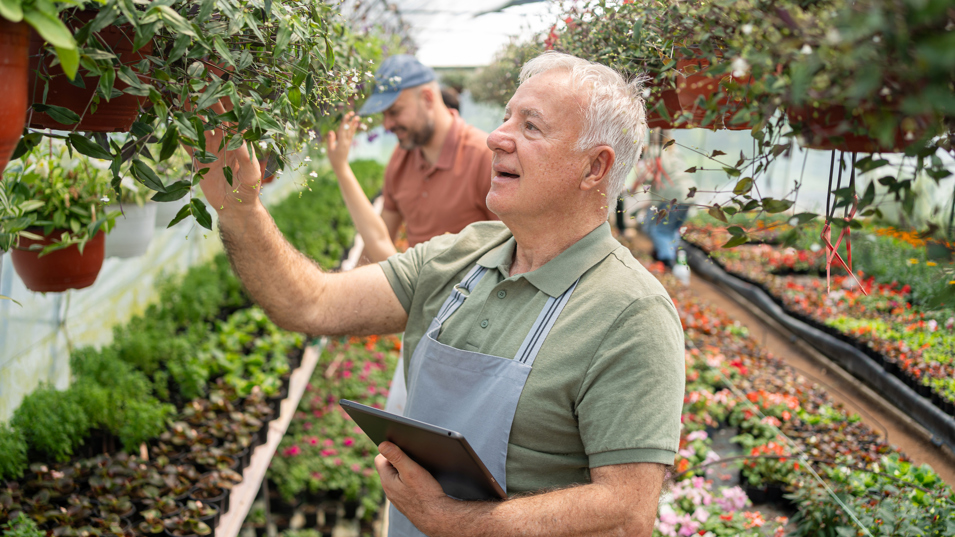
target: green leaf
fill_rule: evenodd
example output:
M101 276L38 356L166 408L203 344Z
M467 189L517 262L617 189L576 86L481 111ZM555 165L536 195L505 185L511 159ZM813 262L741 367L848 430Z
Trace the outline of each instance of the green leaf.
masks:
M727 228L727 232L731 234L731 235L735 237L743 236L747 233L739 226L731 226Z
M63 107L38 103L34 103L33 106L34 110L47 114L56 122L66 125L73 124L79 122L80 116L73 111Z
M726 249L735 247L744 244L748 242L748 235L743 235L741 236L736 236L732 238L723 245L722 244L722 248Z
M858 208L863 209L873 203L876 195L875 188L875 182L873 181L868 185L862 198L859 202Z
M301 90L297 87L292 87L287 93L288 98L292 105L297 108L301 108L302 99L302 95Z
M863 173L871 171L878 168L889 164L889 161L885 159L881 159L875 160L870 155L861 159L856 162L855 167Z
M741 174L741 170L737 169L738 168L727 167L723 167L724 172L730 177L739 177Z
M278 133L284 133L283 127L270 116L262 111L256 111L256 117L262 127L268 130Z
M273 57L278 57L284 52L290 41L292 36L292 30L287 22L283 22L277 34L275 47L273 50Z
M192 214L200 225L210 230L212 229L212 219L204 203L200 199L194 198L189 202L193 209Z
M111 153L96 143L91 139L76 133L70 133L68 136L70 142L75 149L82 154L96 159L111 160L114 158Z
M686 171L685 169L685 173L694 173L697 171L697 167L693 166L695 167L688 168Z
M729 223L723 211L719 205L714 205L708 209L708 214L712 217L725 223Z
M167 60L170 63L178 59L187 51L192 40L191 36L183 34L177 37L174 43Z
M70 31L60 19L50 13L35 8L23 12L23 19L35 29L42 38L55 47L76 50L77 45Z
M664 144L662 149L664 149L664 150L676 143L676 141L675 139L671 139Z
M327 69L332 70L335 64L335 56L333 48L326 33L325 37L326 51L326 55Z
M246 103L239 108L239 117L237 127L237 131L241 132L246 130L250 126L255 115L255 111L251 103Z
M223 60L231 66L235 66L235 62L229 49L225 43L221 35L216 35L213 39L213 44L216 51Z
M20 1L18 0L0 0L0 16L12 22L16 23L23 20L23 13Z
M178 200L180 199L190 192L191 181L187 180L181 180L166 186L166 192L159 192L153 195L152 201L161 202L168 202Z
M233 172L230 166L224 166L223 171L225 178L230 186L233 186Z
M10 159L14 160L19 158L37 146L43 138L43 134L30 132L21 137Z
M722 151L718 150L715 150L711 153L710 158L714 158L714 157L726 155L726 153Z
M796 220L796 225L803 225L815 219L818 215L813 213L806 212L797 214L792 218Z
M735 195L741 195L748 194L752 190L754 183L753 178L747 177L739 180L735 186L733 191Z
M170 222L166 228L170 228L177 224L192 214L191 208L191 204L186 204L180 209L176 215Z
M130 169L134 176L135 176L142 181L144 185L153 190L160 192L166 192L166 189L159 177L156 174L149 165L138 159L133 159L133 165Z
M161 17L167 26L180 35L187 35L193 37L197 36L191 24L178 13L169 7L164 5L159 5L151 9L159 10Z
M22 307L22 304L16 300L11 298L4 295L0 295L0 300L9 300L14 303L21 307Z
M167 159L173 155L178 147L179 138L176 126L171 124L167 129L161 141L161 147L159 157L159 163Z
M112 66L110 66L102 70L98 85L101 93L108 102L111 98L116 76L116 72Z
M762 204L764 209L767 213L772 214L783 212L789 209L793 204L793 202L789 200L779 200L771 198L764 198Z

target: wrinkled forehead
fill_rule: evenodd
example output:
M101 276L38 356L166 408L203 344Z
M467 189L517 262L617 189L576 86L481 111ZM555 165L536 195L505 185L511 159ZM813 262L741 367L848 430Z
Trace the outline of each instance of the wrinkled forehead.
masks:
M588 93L575 82L571 72L567 69L553 69L548 71L534 75L523 82L517 89L514 95L505 108L505 113L513 113L517 111L535 111L543 115L553 114L566 115L583 112L588 103Z

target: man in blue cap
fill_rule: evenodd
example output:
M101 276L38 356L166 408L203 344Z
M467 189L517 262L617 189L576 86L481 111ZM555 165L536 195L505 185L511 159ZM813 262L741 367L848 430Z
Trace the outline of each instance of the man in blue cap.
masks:
M376 74L374 90L357 114L347 114L337 132L329 133L327 140L328 157L342 188L343 195L365 245L365 257L372 262L382 261L395 252L394 242L400 226L404 221L410 247L444 233L457 233L473 222L498 219L488 208L485 200L491 181L491 152L487 145L487 134L465 123L456 112L445 105L434 71L409 55L396 55L385 60ZM348 165L348 155L352 140L360 125L360 117L383 113L383 127L397 136L399 143L386 168L383 192L384 205L380 218L363 194Z

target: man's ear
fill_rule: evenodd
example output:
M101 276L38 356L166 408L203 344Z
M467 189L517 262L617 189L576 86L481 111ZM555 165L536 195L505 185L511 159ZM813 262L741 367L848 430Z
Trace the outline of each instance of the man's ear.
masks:
M607 176L615 160L615 155L614 150L609 146L604 145L593 148L588 152L589 168L584 170L584 176L579 187L586 191L596 188Z

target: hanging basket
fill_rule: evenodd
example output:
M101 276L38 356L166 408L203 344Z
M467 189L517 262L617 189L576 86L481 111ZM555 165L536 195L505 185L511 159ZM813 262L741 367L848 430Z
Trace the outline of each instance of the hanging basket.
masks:
M70 81L59 65L52 66L55 56L43 54L45 42L36 32L31 32L29 45L30 55L29 94L34 105L39 103L64 107L78 114L81 118L78 124L67 125L57 122L47 114L34 110L30 119L30 127L73 131L112 132L128 132L148 98L124 93L107 100L101 98L98 104L93 103L99 81L99 76L83 76L87 72L81 68L77 76L82 78L83 89ZM135 70L137 64L152 53L153 45L151 41L137 51L132 49L133 27L129 24L117 26L109 26L90 36L113 51L123 65L129 66ZM81 23L88 23L97 15L96 11L83 11L75 16ZM45 82L36 74L38 69L50 76L49 87L45 102L43 96ZM114 83L114 89L122 91L129 86L117 78ZM143 75L139 75L141 81L149 83ZM67 21L68 26L74 26L77 22ZM44 66L40 66L41 57L45 58Z
M123 214L117 217L114 225L106 239L105 250L105 257L129 258L141 256L145 254L153 237L156 222L157 204L150 202L141 207L132 203L124 204ZM107 212L115 212L121 209L117 206L111 206L106 209Z
M838 150L855 153L900 152L923 136L932 118L922 116L907 117L896 111L892 111L897 123L896 131L890 144L885 144L877 138L865 134L868 130L862 109L857 109L855 114L842 105L805 105L788 107L787 114L788 122L802 134L801 145L807 148L823 150Z
M23 22L13 24L0 16L0 95L2 99L0 103L0 173L5 168L22 134L26 118L27 102L27 89L29 26Z
M45 246L55 243L54 238L59 237L65 230L57 229L41 240L37 240L21 237L19 246L11 251L11 260L16 271L28 289L35 292L61 292L71 289L79 289L91 286L95 281L103 263L104 257L105 233L101 231L86 243L82 255L77 245L72 245L40 257L39 250L27 250L34 244ZM30 232L41 235L43 231L39 228L30 228Z
M753 125L749 122L733 125L731 119L746 105L743 100L731 100L726 93L727 84L749 85L752 81L752 76L738 77L728 74L712 76L707 72L711 69L709 60L697 57L693 58L677 58L676 92L683 111L690 114L689 124L685 127L700 127L712 129L749 130ZM708 119L709 110L700 104L708 101L720 92L723 85L722 96L716 102L722 112Z
M678 118L682 115L683 111L676 89L669 81L652 81L647 83L646 87L650 92L646 100L647 122L649 128L675 129L688 127L684 124L677 125Z

